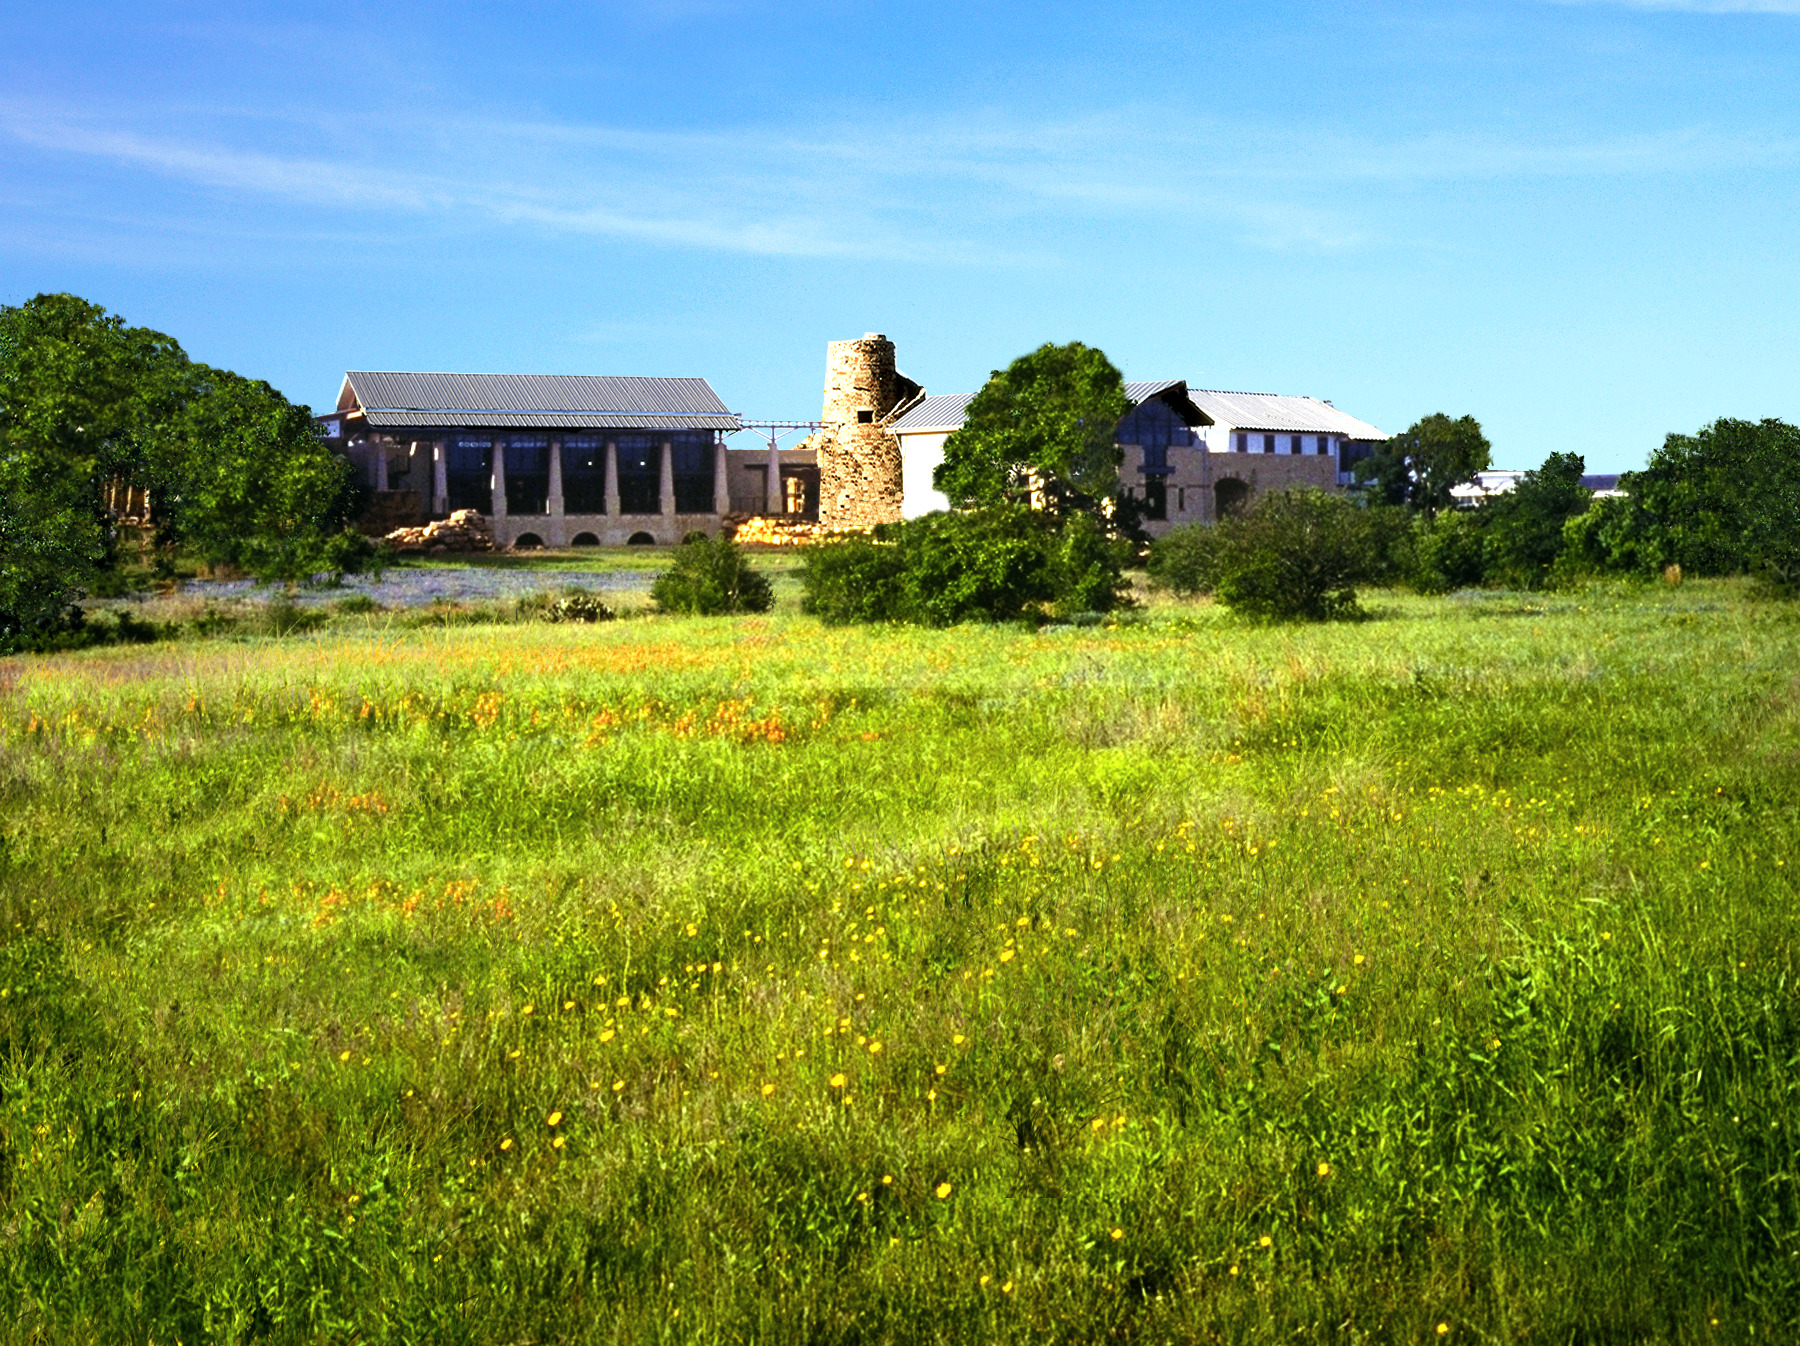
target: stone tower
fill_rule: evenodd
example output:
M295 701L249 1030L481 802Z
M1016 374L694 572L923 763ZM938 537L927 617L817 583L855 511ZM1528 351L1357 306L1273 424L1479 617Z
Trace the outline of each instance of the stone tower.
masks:
M859 339L829 343L821 429L816 440L820 475L820 521L826 528L857 529L902 518L903 480L899 442L886 428L895 415L917 400L923 389L896 369L894 344L881 334L872 332Z

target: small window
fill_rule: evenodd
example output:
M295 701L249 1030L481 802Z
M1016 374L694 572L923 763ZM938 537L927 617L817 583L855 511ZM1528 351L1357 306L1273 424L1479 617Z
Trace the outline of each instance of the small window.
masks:
M1275 445L1276 436L1271 433L1263 435L1263 452L1266 454L1272 454L1276 452Z
M1295 455L1303 455L1304 451L1303 444L1303 436L1296 434L1291 437L1291 453Z
M1185 487L1177 487L1177 513L1186 513Z
M1330 453L1330 441L1329 436L1318 436L1317 443L1317 451L1321 457Z
M1238 433L1236 436L1236 451L1240 453L1248 452L1248 437L1246 433Z
M857 414L857 419L859 424L872 424L874 419L874 412L869 409L860 409Z

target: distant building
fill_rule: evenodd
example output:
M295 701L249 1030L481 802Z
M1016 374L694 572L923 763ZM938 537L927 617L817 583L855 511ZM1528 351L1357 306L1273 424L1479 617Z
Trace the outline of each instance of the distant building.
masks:
M1381 430L1314 398L1192 389L1178 380L1125 385L1135 409L1121 421L1115 436L1123 451L1122 484L1145 505L1146 530L1154 535L1183 523L1209 523L1242 507L1257 492L1304 484L1335 492L1348 482L1349 465L1387 438ZM890 425L901 446L905 516L910 517L948 507L948 501L931 487L932 472L942 459L944 441L961 426L972 394L927 396Z
M490 518L496 547L677 542L690 531L718 532L725 513L762 508L760 478L740 470L747 498L734 502L724 436L741 425L704 379L350 371L344 377L336 411L317 420L356 467L373 500L364 527L376 532L443 517L455 509L475 509Z
M1472 508L1486 499L1507 493L1515 489L1519 480L1527 474L1524 470L1486 470L1477 474L1475 481L1451 488L1451 494L1457 507ZM1626 493L1619 488L1620 474L1585 474L1580 479L1580 483L1598 497L1622 496Z

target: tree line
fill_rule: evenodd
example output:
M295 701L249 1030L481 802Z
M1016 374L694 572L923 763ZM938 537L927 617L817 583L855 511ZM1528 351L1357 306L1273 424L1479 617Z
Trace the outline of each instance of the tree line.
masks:
M81 597L103 590L132 557L122 529L105 504L109 485L147 493L153 507L147 546L154 563L181 550L205 565L237 569L265 580L296 580L362 568L374 548L349 526L361 503L350 465L320 437L308 407L291 403L268 384L190 360L173 337L126 321L73 294L50 294L0 309L0 648L43 645L82 626Z

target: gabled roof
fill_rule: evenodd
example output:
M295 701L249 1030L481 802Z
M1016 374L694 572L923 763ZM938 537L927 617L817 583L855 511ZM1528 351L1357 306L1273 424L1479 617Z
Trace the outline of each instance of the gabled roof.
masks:
M888 426L895 433L945 432L960 429L965 419L966 409L975 394L931 395ZM1159 396L1175 402L1178 410L1183 410L1182 403L1188 400L1185 382L1180 380L1125 383L1125 391L1134 406ZM1187 405L1182 418L1190 424L1211 424L1212 420L1198 405ZM1188 413L1199 411L1198 419L1189 419Z
M1189 389L1189 399L1210 415L1215 423L1233 430L1284 431L1340 435L1353 440L1384 440L1389 437L1385 432L1316 398L1260 393Z
M431 426L737 430L739 423L704 379L561 375L527 375L351 371L346 374L338 401L338 411L361 409L370 427Z

